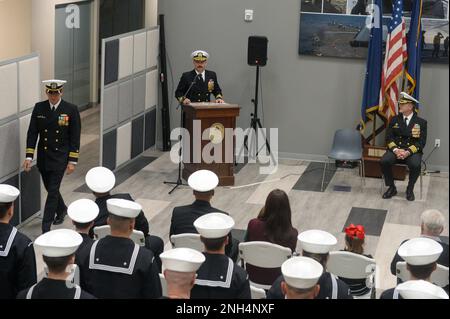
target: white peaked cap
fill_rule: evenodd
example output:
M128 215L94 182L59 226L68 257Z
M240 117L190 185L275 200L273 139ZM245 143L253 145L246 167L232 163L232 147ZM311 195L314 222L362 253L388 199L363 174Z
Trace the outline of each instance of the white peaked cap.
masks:
M42 250L42 255L49 257L60 257L72 255L76 251L83 240L80 234L73 230L67 229L57 229L45 233L40 236L35 240L34 245Z
M87 185L93 192L100 193L106 193L110 191L114 187L116 179L114 173L106 167L94 167L88 171L85 177L85 181Z
M188 179L188 183L191 188L196 191L201 192L205 192L210 191L216 188L219 182L218 176L213 172L209 170L198 170L190 175Z
M10 203L15 201L18 196L19 196L20 192L16 187L6 184L0 184L0 203Z
M421 280L411 280L400 284L395 288L404 299L450 299L444 289L427 281Z
M301 257L293 257L287 260L282 264L281 269L284 279L289 286L296 288L303 289L307 289L311 288L316 285L323 272L323 266L318 262L311 258L307 257L299 256Z
M74 221L80 223L89 223L95 220L99 213L99 208L97 204L93 200L87 199L80 199L71 203L68 207L67 212L70 218Z
M106 201L107 204L107 208L108 212L114 215L129 218L136 218L142 210L142 206L139 204L133 201L123 199L113 198Z
M403 258L408 264L418 266L423 265L427 265L437 261L443 250L442 246L436 241L432 239L424 237L419 237L408 240L399 247L398 252L399 256Z
M196 272L205 260L205 256L201 253L193 249L187 248L175 248L163 252L160 256L164 269L180 272Z
M200 235L205 238L219 238L224 237L229 234L235 223L232 217L228 215L221 213L210 213L202 216L198 218L194 221L194 226Z
M298 236L298 240L300 243L303 250L310 253L321 254L325 254L329 252L337 243L336 237L329 233L325 231L321 230L310 230L302 232Z

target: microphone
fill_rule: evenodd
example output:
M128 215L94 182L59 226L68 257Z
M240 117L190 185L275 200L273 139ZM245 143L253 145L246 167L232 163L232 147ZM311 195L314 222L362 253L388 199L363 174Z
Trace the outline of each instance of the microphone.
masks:
M197 79L202 78L202 74L200 73L196 75L190 85L188 89L183 96L183 98L179 104L178 105L176 109L178 109L181 104L182 106L182 104L184 100L185 99L195 83L196 83Z

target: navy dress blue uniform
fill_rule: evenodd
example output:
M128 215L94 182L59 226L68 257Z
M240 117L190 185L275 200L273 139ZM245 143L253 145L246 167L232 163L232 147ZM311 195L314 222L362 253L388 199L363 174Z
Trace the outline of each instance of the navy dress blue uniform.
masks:
M320 290L318 295L315 299L353 299L348 285L334 275L328 272L324 272L318 281L318 285L320 285ZM281 283L283 280L282 274L273 284L269 291L267 293L267 299L284 299L284 295L281 289Z
M197 271L197 277L194 286L191 291L191 299L251 299L250 285L247 272L242 268L234 263L230 258L225 255L204 253L206 259Z
M178 234L187 233L198 233L196 229L193 224L196 219L201 216L210 213L214 212L218 212L223 213L228 215L228 213L213 207L211 205L208 201L196 200L190 205L174 207L172 215L169 236ZM238 241L232 238L231 231L229 234L229 244L225 248L225 254L235 261L237 260L238 251L237 247L239 243Z
M26 157L32 159L34 154L38 137L39 137L39 143L37 149L37 166L41 174L44 185L48 193L43 216L42 227L43 233L49 231L56 212L56 218L63 217L67 209L59 190L62 179L66 168L69 161L74 163L78 162L80 143L81 122L79 113L76 106L61 99L59 106L53 112L48 100L37 103L34 107L27 135Z
M217 99L223 99L222 91L218 82L216 73L213 71L205 70L205 78L203 79L196 78L197 74L195 70L183 73L175 92L175 96L181 104L186 97L193 102L210 102L211 94ZM190 91L185 95L191 84L195 81Z
M43 278L40 282L28 289L23 290L17 295L17 299L95 299L95 297L88 293L82 290L80 286L74 285L71 287L67 285L66 281L62 280L58 280L46 278Z
M382 157L380 162L385 181L386 186L394 186L394 180L392 170L392 166L396 163L403 163L409 166L409 179L408 188L412 190L416 181L420 174L422 156L427 137L427 121L419 117L415 111L407 126L401 113L391 119L386 132L386 143L389 150ZM393 151L395 148L407 150L412 154L404 160L398 160Z
M161 269L161 262L159 256L164 250L164 243L160 237L149 235L149 224L147 220L143 211L141 211L135 220L135 230L138 230L144 233L145 239L145 246L153 252L159 269ZM106 200L113 198L127 199L126 200L134 201L130 194L126 193L122 193L120 194L108 195L96 198L95 202L99 208L99 213L94 222L94 226L90 230L90 236L93 237L94 236L93 229L94 227L106 225L109 213L107 209Z
M37 282L35 254L33 244L31 240L11 225L0 222L0 299L9 299L16 298L18 292L33 285Z
M80 282L82 288L93 295L98 298L126 299L131 298L137 299L148 298L158 298L162 296L162 290L159 278L157 267L154 262L154 256L151 251L134 243L131 239L111 236L107 236L93 243L89 254L80 265Z
M90 250L94 242L94 241L88 234L82 233L78 233L82 236L83 240L83 241L78 248L75 254L75 264L79 265L84 260L89 257Z

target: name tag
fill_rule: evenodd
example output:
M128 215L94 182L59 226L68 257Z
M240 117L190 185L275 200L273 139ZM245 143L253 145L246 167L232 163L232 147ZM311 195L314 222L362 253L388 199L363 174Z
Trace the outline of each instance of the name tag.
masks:
M40 119L46 119L46 116L42 115L37 115L37 118Z

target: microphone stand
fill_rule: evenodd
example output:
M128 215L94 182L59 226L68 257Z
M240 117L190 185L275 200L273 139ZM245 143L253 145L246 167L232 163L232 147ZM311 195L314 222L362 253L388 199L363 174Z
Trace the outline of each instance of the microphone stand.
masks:
M164 184L171 184L176 185L167 193L170 194L180 185L184 185L186 186L188 184L183 183L181 176L181 172L182 152L182 137L180 134L179 139L180 146L179 153L178 174L177 180L175 182L169 181L164 181ZM176 109L180 108L181 106L180 123L180 128L184 128L183 122L184 114L183 101L184 101L191 90L193 86L196 82L199 76L199 74L197 74L186 92L183 96L183 99L179 103Z

